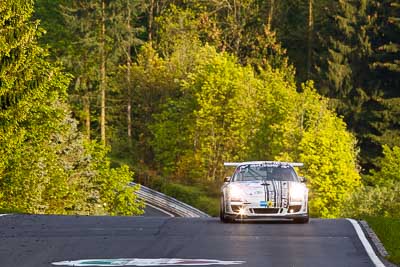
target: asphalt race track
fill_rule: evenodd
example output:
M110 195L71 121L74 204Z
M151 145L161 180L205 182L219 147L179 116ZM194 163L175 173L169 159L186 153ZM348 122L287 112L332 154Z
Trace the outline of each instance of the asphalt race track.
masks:
M200 259L212 259L224 261L245 261L245 263L236 266L313 267L311 266L342 267L373 266L350 222L344 219L334 220L312 219L309 224L275 223L249 223L223 224L216 218L205 219L191 218L156 217L108 217L25 215L8 215L0 217L0 267L32 267L53 266L52 262L88 259L144 258L148 259L167 258Z

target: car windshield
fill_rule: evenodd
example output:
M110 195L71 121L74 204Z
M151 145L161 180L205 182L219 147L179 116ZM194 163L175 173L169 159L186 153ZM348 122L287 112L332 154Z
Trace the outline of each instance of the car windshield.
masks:
M256 181L268 180L289 181L298 181L297 175L291 166L285 165L270 166L262 165L244 165L237 168L234 176L233 181Z

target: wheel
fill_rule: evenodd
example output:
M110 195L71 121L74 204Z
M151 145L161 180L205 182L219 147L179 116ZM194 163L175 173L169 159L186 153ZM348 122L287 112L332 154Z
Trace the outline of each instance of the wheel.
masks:
M226 217L225 212L225 206L223 197L221 197L220 204L220 214L219 212L221 222L225 223L229 223L233 222L233 220Z
M219 216L221 221L224 222L225 213L224 211L224 207L223 198L221 197L220 201L220 205Z
M294 222L297 223L305 224L309 222L309 217L307 214L307 217L302 218L298 218L294 219Z
M296 223L300 223L304 224L309 222L309 209L307 206L307 215L306 217L294 219L295 224Z

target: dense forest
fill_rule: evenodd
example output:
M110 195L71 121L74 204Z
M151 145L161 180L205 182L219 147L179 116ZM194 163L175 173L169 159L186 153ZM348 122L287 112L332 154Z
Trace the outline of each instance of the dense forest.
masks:
M123 214L139 212L141 204L127 196L124 185L133 177L140 182L172 195L215 215L222 178L231 171L223 167L223 161L266 160L302 161L306 167L298 171L307 177L310 194L310 213L315 216L326 217L374 215L399 216L400 189L400 4L394 0L373 1L369 0L223 0L89 0L79 1L57 0L37 0L33 1L6 1L0 4L0 88L1 152L3 156L0 163L0 206L12 207L35 212L78 212L91 209L105 197L104 203L114 202L104 212ZM46 206L53 201L54 209ZM86 196L78 199L75 194Z

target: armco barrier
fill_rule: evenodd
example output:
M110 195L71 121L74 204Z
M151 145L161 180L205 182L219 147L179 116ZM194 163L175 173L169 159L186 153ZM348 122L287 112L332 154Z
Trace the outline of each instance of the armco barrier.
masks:
M179 217L199 217L203 218L210 217L209 215L187 204L173 198L162 193L151 189L140 184L140 189L137 193L139 197L143 199L145 202L157 207L161 209L174 214ZM135 185L135 182L130 184Z

